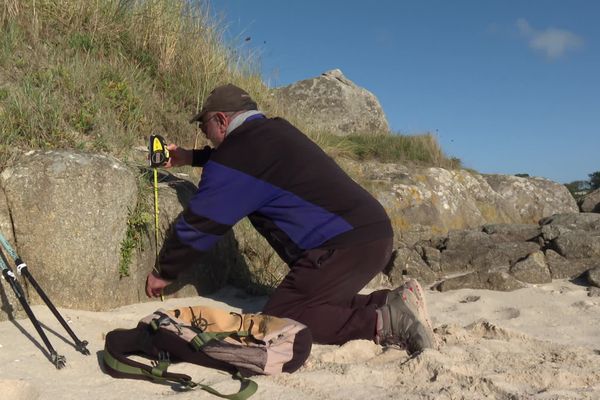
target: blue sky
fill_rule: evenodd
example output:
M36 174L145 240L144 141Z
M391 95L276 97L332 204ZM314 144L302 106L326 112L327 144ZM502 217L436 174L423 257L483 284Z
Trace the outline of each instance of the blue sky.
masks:
M435 133L446 155L459 157L465 166L483 173L517 174L526 173L563 183L588 179L588 174L600 170L600 7L600 1L588 0L467 1L399 0L360 1L324 0L211 0L212 12L221 16L231 43L259 55L264 80L273 88L316 76L330 69L339 68L350 80L372 92L380 101L392 130L404 134Z

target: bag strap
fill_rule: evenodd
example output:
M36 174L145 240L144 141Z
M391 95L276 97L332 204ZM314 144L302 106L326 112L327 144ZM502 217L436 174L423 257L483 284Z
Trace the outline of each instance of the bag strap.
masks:
M159 353L159 359L152 367L132 362L126 357L122 356L120 360L113 356L106 345L103 354L103 362L111 369L129 377L148 379L157 382L169 382L178 383L189 389L199 388L221 398L232 400L246 400L256 392L258 387L256 382L244 377L238 372L232 376L241 382L241 388L237 393L231 394L223 394L209 386L197 382L193 382L188 375L166 372L170 362L167 354L163 352Z
M196 335L189 344L194 348L195 351L198 351L204 346L210 342L216 340L222 340L229 337L236 336L243 337L242 332L231 331L233 332L210 332L212 333L205 332L201 332Z
M147 323L153 332L157 332L161 327L181 335L185 329L189 334L188 339L191 346L195 351L199 351L204 346L210 342L216 340L222 340L231 337L236 337L241 338L251 336L250 332L241 330L221 332L209 332L203 331L193 326L186 325L169 315L157 310L154 315L157 316ZM193 334L193 338L189 339Z
M251 396L257 391L258 387L257 383L252 380L245 378L238 372L237 372L231 376L241 382L241 387L239 391L234 394L226 395L222 394L214 389L208 385L193 382L193 384L201 389L219 397L224 398L231 400L246 400Z

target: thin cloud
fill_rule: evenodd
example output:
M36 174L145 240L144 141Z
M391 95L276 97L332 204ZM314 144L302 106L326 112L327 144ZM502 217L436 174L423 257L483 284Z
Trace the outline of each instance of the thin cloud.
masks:
M582 38L572 32L562 29L550 28L543 30L539 30L532 27L526 19L519 18L516 23L518 29L521 35L527 39L530 48L542 53L549 59L557 59L565 55L565 53L572 50L576 50L582 47L584 42Z

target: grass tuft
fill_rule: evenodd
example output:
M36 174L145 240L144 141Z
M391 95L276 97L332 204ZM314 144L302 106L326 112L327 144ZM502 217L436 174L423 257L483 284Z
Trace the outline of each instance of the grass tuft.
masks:
M351 135L343 137L328 135L320 135L316 140L321 146L327 149L329 153L359 160L378 160L382 162L411 162L424 165L441 167L451 169L460 168L460 160L453 158L448 158L443 152L436 138L431 134L426 134L409 136L396 134L392 135Z

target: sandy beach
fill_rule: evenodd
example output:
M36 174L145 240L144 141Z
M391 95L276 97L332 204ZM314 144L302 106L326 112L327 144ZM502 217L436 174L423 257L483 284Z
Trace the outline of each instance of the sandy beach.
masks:
M564 280L556 280L551 284L532 286L512 292L495 292L483 290L459 290L442 293L426 290L426 298L440 347L410 358L404 350L383 348L368 341L353 341L341 346L315 345L307 363L294 374L255 377L259 390L251 399L461 399L600 399L600 297L588 297L586 288ZM40 350L41 341L28 319L0 322L0 397L4 400L111 399L205 399L218 398L200 390L178 392L170 386L135 380L115 379L103 373L99 361L106 333L116 328L133 328L139 319L159 308L204 304L239 311L258 311L266 298L246 296L237 289L227 287L209 298L197 297L135 304L104 312L59 309L79 337L89 341L90 356L84 356L74 350L69 337L45 306L34 306L33 310L49 332L48 336L58 352L68 358L66 367L57 371ZM225 373L189 364L176 364L170 370L185 373L224 392L236 392L238 383Z

